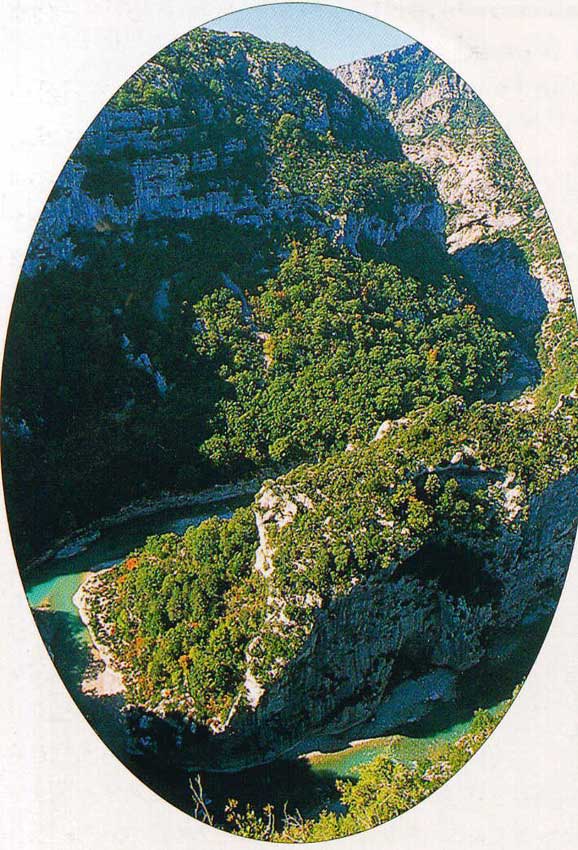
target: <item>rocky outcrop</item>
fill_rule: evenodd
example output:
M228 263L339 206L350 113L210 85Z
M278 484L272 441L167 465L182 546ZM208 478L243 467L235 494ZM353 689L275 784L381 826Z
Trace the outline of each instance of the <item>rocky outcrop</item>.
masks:
M537 320L545 302L550 311L556 311L560 303L570 298L570 289L553 230L537 190L511 142L487 108L467 83L441 60L421 45L414 44L336 68L334 73L351 91L376 103L385 111L401 138L403 150L408 159L424 168L434 183L446 210L446 236L449 250L456 255L466 271L473 272L482 295L490 296L492 289L499 292L497 307L502 310L506 299L512 300L512 315ZM495 261L487 265L492 249L477 252L472 246L496 240L514 242L525 256L524 285L521 276L521 263L516 261L514 269L506 255L506 267L496 275L496 269L503 259L504 247L497 248ZM535 296L536 284L541 288L542 299ZM486 270L490 275L489 281L481 280Z
M502 238L490 243L479 243L460 250L455 255L471 283L475 300L483 306L490 308L499 314L526 323L526 327L536 333L548 312L548 302L544 296L540 280L532 275L524 255L513 240Z
M88 128L60 175L44 209L25 260L24 271L28 276L61 262L79 265L84 261L77 232L116 233L130 240L138 221L194 220L213 215L242 226L263 227L276 223L306 225L355 249L359 234L379 244L396 239L403 228L416 225L441 230L439 205L432 192L421 205L401 200L392 216L359 215L340 223L337 210L322 206L315 192L288 191L283 179L276 180L271 141L276 122L285 114L296 118L305 133L351 136L353 125L356 145L369 151L378 138L380 154L385 160L402 160L399 144L387 120L357 99L309 56L281 45L272 46L245 34L230 35L196 31L169 48L162 60L151 59L128 81Z
M270 220L276 208L263 209L249 192L236 202L227 191L209 192L199 197L187 197L192 185L187 178L188 162L186 157L176 154L169 157L155 155L148 159L136 159L127 166L134 184L134 197L131 203L120 206L110 194L100 198L91 197L82 187L83 179L90 167L70 159L56 182L57 197L48 202L39 221L23 267L25 273L31 275L41 268L49 268L61 261L79 265L84 259L76 253L75 242L69 231L74 228L92 231L121 230L129 239L136 224L140 219L149 220L164 218L195 220L204 216L216 215L230 221L235 220L242 224L250 217L250 222Z
M437 58L421 44L414 43L382 54L356 60L349 64L338 66L334 71L335 75L349 88L365 98L376 101L380 107L388 111L400 108L426 84L433 82L435 87L432 94L422 95L424 104L431 106L457 92L464 92L470 97L474 93L460 77L445 66L448 72L441 80L436 66Z
M343 244L354 254L358 254L358 244L361 238L380 247L386 244L395 242L404 231L411 228L430 232L442 242L445 220L443 208L438 202L421 203L397 204L392 222L387 222L375 215L362 215L354 213L348 213L335 216L332 235L338 244Z
M512 626L528 618L536 619L545 612L554 610L565 578L575 539L578 513L576 499L578 484L578 473L571 472L549 485L541 494L531 496L528 500L528 518L518 532L505 534L492 562L492 569L502 587L500 604L496 612L495 621L498 626Z
M273 482L265 483L257 498L257 509L255 513L256 523L259 539L259 546L256 553L255 562L255 569L266 578L275 570L273 561L275 550L271 538L271 529L278 531L292 523L299 511L312 509L312 503L307 495L296 492L287 493L287 490L280 490Z
M385 110L400 136L406 156L426 170L434 182L448 213L447 228L448 245L454 252L489 235L517 225L523 219L516 205L517 195L528 193L534 188L528 175L504 133L470 86L437 57L421 45L415 44L336 68L335 75L354 92L375 102ZM497 161L505 147L516 185L513 193L511 181L502 185Z
M401 682L413 681L440 669L453 678L479 663L485 656L489 636L527 621L540 618L553 610L563 583L576 531L577 515L575 499L578 475L571 472L530 498L511 475L481 470L458 459L444 469L458 479L462 488L477 489L483 480L499 502L503 516L502 530L490 548L482 552L466 540L438 540L412 552L387 571L380 571L323 604L318 598L301 601L314 612L313 625L306 636L300 653L268 684L259 682L251 668L250 652L247 679L247 698L238 704L214 742L225 758L234 756L241 741L250 741L252 750L267 758L317 732L334 736L366 720L387 704ZM277 531L290 523L299 510L308 510L295 496L265 489L258 500L257 522L261 541L256 566L267 577L274 573L275 553L268 527L272 523ZM301 627L282 617L278 600L271 597L269 621L274 618L281 634ZM414 715L414 705L408 700L404 709L395 711L395 723L407 722Z
M407 226L431 230L439 234L443 232L443 209L433 197L419 204L409 202L398 204L390 221L375 215L337 215L332 222L323 208L299 196L287 198L273 191L264 199L258 199L250 188L234 196L229 189L205 191L194 183L196 174L214 174L216 182L222 160L212 151L163 154L153 143L153 129L168 119L164 110L145 111L136 125L135 112L121 113L107 106L97 119L98 133L88 131L61 173L39 221L23 267L25 274L32 275L40 269L49 269L60 261L80 266L84 260L77 247L73 231L120 232L129 240L138 222L166 219L196 220L208 216L216 216L243 226L262 227L281 221L288 225L295 222L316 228L320 234L331 237L355 251L360 235L379 245L394 241ZM95 155L95 138L98 152L118 149L117 135L123 139L124 163L132 192L130 201L121 203L111 193L96 198L83 187L91 166L86 154ZM173 136L172 145L179 145L179 128L166 131ZM231 154L239 152L233 148Z

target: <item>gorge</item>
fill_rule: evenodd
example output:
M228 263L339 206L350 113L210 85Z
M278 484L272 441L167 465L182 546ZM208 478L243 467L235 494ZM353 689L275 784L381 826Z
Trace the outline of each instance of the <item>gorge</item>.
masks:
M520 635L544 633L562 589L577 525L576 320L562 259L540 197L509 139L469 86L426 49L415 44L328 71L305 52L247 35L196 30L161 51L123 85L80 140L51 193L28 251L14 305L3 372L3 465L10 526L20 567L37 563L27 590L49 645L58 632L47 586L67 588L63 631L80 629L72 593L101 655L122 680L122 718L130 731L131 753L148 775L173 771L186 790L187 771L265 770L287 758L296 772L318 747L325 755L360 737L388 738L458 704L477 670L502 669L519 651ZM245 496L183 511L178 523L155 519L151 535L136 534L111 553L106 547L117 532L100 519L133 502L150 507L158 496L226 491L254 481ZM514 681L505 676L499 696L483 705L497 710L532 665L524 653ZM334 838L347 828L341 803L332 797ZM481 734L468 703L468 734ZM57 557L37 566L47 548ZM113 732L115 753L127 744ZM325 789L310 814L322 812Z

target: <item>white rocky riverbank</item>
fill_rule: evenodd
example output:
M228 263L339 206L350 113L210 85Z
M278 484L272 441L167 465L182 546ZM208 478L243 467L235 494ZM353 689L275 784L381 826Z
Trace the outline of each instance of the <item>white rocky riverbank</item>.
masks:
M80 619L88 631L92 644L93 659L97 668L96 674L89 668L81 684L82 691L100 697L122 694L125 690L122 674L116 667L111 654L97 638L91 623L91 618L88 600L90 594L97 592L100 581L100 574L90 574L80 586L73 598L73 602L79 612Z

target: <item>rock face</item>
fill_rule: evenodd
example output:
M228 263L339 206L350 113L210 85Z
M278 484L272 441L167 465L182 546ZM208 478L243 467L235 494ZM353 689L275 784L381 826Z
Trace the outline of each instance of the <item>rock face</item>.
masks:
M316 599L304 603L315 608L314 624L303 645L302 651L270 686L262 686L251 672L247 675L251 686L246 708L233 711L223 735L217 735L216 745L233 752L247 739L262 753L271 755L297 744L301 738L319 733L334 735L370 718L401 684L440 671L452 677L478 664L485 654L489 635L552 612L563 582L576 531L577 515L575 500L578 475L572 472L549 486L542 494L526 499L522 489L506 476L463 469L458 474L461 487L478 487L482 475L499 496L505 513L503 529L490 551L477 552L475 541L439 541L414 552L388 572L376 573L320 608ZM257 570L265 559L269 575L274 568L274 550L266 543L268 522L279 528L290 523L298 508L292 495L285 502L264 492L259 503L268 509L256 517L260 528L262 558L257 557ZM415 710L410 700L395 716L395 723L407 722ZM281 626L290 633L293 624L286 619ZM274 613L275 600L270 600L272 617Z
M473 608L411 577L402 577L395 581L376 578L354 588L347 597L337 599L325 609L319 611L314 628L301 655L292 663L278 683L262 694L252 714L233 719L230 725L234 734L250 734L261 751L297 743L302 736L316 733L335 734L369 718L404 674L414 678L437 666L450 668L457 673L478 662L483 654L479 640L484 628L492 619L489 605ZM413 707L408 706L408 719Z
M404 231L411 228L428 232L434 234L442 243L445 218L443 207L437 203L416 203L402 204L398 203L395 208L394 219L391 223L387 223L375 215L361 215L354 213L347 213L335 216L332 235L337 243L345 245L352 253L357 254L357 248L360 237L380 247L396 241Z
M189 168L187 157L177 154L167 157L151 154L149 159L136 159L126 166L133 184L134 199L129 203L121 206L110 193L100 198L91 197L83 188L83 181L90 167L72 158L66 165L56 182L56 198L48 202L40 219L24 265L24 273L31 275L40 268L49 268L62 261L78 265L83 261L75 252L75 242L69 231L74 228L100 232L120 228L130 239L131 231L140 219L153 220L162 218L193 219L214 215L244 224L250 216L262 223L267 216L271 220L272 210L263 210L250 193L235 202L228 192L208 192L205 196L189 198L186 193L192 188L186 176ZM105 122L111 133L120 133L121 137L131 139L132 114L115 112L113 121ZM91 136L84 138L73 156L81 156L84 150L91 149ZM160 110L155 120L162 123L165 117ZM143 156L150 146L146 145L138 152ZM155 123L147 127L149 135ZM107 118L101 113L98 120Z
M389 215L359 213L343 217L334 205L321 202L315 191L289 191L285 180L277 178L270 148L271 132L283 114L296 118L306 135L333 134L336 138L356 125L359 146L385 145L391 148L384 159L403 159L396 139L388 122L360 102L309 56L280 47L276 50L251 36L199 32L168 48L144 66L104 108L82 138L59 177L41 217L24 264L24 272L29 275L63 262L79 265L83 260L76 236L77 231L122 233L129 240L139 221L195 219L213 215L243 226L265 227L275 223L309 225L355 250L360 233L378 244L395 240L405 227L417 226L443 232L443 213L432 190L418 204L401 198Z
M505 272L500 270L504 249L500 248L490 263L491 250L476 252L470 246L504 240L515 243L525 257L526 275L513 274L511 295L513 316L535 320L546 303L550 311L556 311L561 302L570 298L570 290L555 236L537 190L510 141L491 113L467 83L436 56L419 44L412 45L336 68L334 74L354 92L376 103L384 109L400 137L405 156L426 170L435 184L447 214L446 233L449 248L482 289L499 291L497 306L502 309L509 292L503 285ZM541 288L543 301L535 297L536 280ZM528 302L531 315L526 317L523 302Z
M441 62L426 48L417 42L379 55L359 59L349 64L337 67L333 73L349 88L365 98L377 101L384 110L402 109L403 104L419 92L420 106L431 109L431 114L424 116L413 107L407 110L407 122L413 116L416 125L415 134L426 126L431 126L448 114L456 94L463 92L470 98L475 96L469 86L452 70L444 65L444 73L440 75L437 66ZM433 80L433 88L426 87Z
M548 311L548 303L541 286L541 281L530 273L523 254L514 241L505 237L490 243L481 242L467 247L455 253L475 290L476 300L484 306L498 313L507 315L528 324L536 334Z
M576 535L577 518L576 495L578 484L578 475L573 472L552 483L541 495L530 497L527 521L520 532L513 536L506 535L493 561L493 568L496 576L502 584L502 593L496 619L498 625L512 626L524 619L538 618L545 611L554 609L565 578Z

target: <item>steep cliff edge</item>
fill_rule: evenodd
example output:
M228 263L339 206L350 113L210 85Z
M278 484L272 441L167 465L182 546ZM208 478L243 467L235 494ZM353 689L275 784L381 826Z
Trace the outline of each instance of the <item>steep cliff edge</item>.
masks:
M170 45L142 67L99 114L80 141L58 179L39 222L24 265L26 275L64 261L79 265L83 260L74 233L80 230L103 232L114 230L129 240L139 219L150 221L164 218L193 220L212 215L237 224L263 228L273 224L310 226L355 248L360 232L380 244L392 240L407 226L443 228L443 215L431 188L404 158L392 127L369 106L363 104L309 55L282 45L271 45L245 33L234 36L198 30ZM324 171L324 160L332 157L332 181ZM403 196L392 183L401 178L405 183ZM280 147L290 137L294 151ZM299 156L299 174L289 160ZM352 212L356 223L347 225ZM364 209L370 199L374 210Z
M431 476L444 487L451 481L461 499L481 498L485 493L493 503L475 537L453 519L432 527L424 538L397 523L395 531L404 541L386 570L372 570L367 576L352 575L349 587L327 597L311 591L294 599L277 589L270 591L264 630L275 632L281 642L291 643L301 630L300 650L287 664L277 657L272 668L263 669L258 638L251 642L246 682L248 709L229 716L227 723L233 747L239 735L247 735L260 752L274 752L314 733L336 734L372 717L400 683L442 670L455 677L483 660L492 636L527 620L540 618L554 609L564 580L576 533L578 514L575 499L578 477L573 470L532 496L514 474L480 465L473 454L458 459L457 452L452 464L430 467L420 484L426 489ZM256 564L267 563L265 574L275 587L275 549L266 530L273 523L271 536L279 547L285 530L297 514L296 501L307 509L308 495L278 497L272 511L270 493L264 492L257 499L257 520L261 541ZM287 610L295 605L312 611L306 625L293 621ZM402 719L410 720L416 707L409 701ZM307 571L307 561L297 561L293 569ZM487 533L498 515L498 527Z
M141 708L132 716L169 717L178 729L201 724L211 735L188 734L180 746L185 758L215 759L218 764L266 760L318 733L337 734L368 719L384 707L401 686L434 700L451 689L451 681L483 660L493 639L508 629L552 613L562 587L576 531L576 398L567 398L554 414L520 413L506 406L476 405L468 410L456 399L388 424L369 447L359 444L315 467L301 467L275 481L266 482L254 501L254 519L239 515L234 536L223 525L213 569L226 551L241 563L208 639L185 630L174 652L194 644L176 663L173 679L156 666L162 656L167 671L171 669L165 647L146 628L147 604L133 597L134 591L157 566L158 549L144 550L134 563L110 575L108 618L118 624L130 599L132 623L117 634L115 652L124 659L136 633L141 635L144 656L128 663L125 675L131 699ZM207 533L202 528L184 540L166 541L166 576L176 567L182 578L159 580L174 606L188 570L200 577L200 540ZM393 717L392 726L411 718L415 707L410 699ZM191 615L184 610L174 629L184 627Z
M441 60L421 45L413 44L384 54L359 60L335 69L336 76L354 92L381 107L399 134L407 158L423 167L433 180L446 210L446 234L450 251L459 259L486 302L508 312L506 300L511 292L511 314L534 323L570 298L570 290L555 236L538 192L509 139L491 113L467 83ZM510 263L508 274L510 285L505 290L501 276L505 250L503 241L517 246L525 262Z

